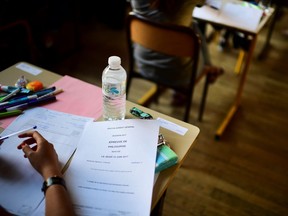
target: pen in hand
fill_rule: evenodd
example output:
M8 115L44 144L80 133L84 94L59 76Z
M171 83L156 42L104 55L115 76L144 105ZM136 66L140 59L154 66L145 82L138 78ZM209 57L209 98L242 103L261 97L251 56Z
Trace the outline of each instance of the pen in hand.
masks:
M13 133L6 135L2 137L0 137L0 144L1 142L2 141L9 138L9 137L21 134L23 133L37 128L37 126L32 126L34 127L27 128Z

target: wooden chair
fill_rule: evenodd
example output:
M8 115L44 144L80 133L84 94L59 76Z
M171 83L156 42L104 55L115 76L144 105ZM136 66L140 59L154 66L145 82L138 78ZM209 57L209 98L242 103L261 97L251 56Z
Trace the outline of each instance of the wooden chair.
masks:
M189 118L189 112L191 107L194 88L195 84L205 75L207 75L201 101L198 119L201 121L203 113L209 82L209 74L203 74L196 76L197 72L198 60L200 45L200 41L198 37L195 33L192 28L181 26L154 22L142 16L137 15L133 13L129 13L127 21L127 35L129 54L129 71L127 82L127 94L128 96L131 85L131 80L134 78L146 79L155 83L159 86L170 88L182 93L187 96L187 100L185 107L184 121L188 122ZM154 51L172 56L183 57L190 57L194 62L191 71L191 77L187 86L176 87L158 82L152 79L148 79L142 76L135 68L135 62L133 52L133 43L141 44L144 47ZM145 99L141 105L146 105L145 102L148 101L151 96L157 92L156 89L148 91L148 97L144 96ZM177 79L177 74L175 74L175 79Z

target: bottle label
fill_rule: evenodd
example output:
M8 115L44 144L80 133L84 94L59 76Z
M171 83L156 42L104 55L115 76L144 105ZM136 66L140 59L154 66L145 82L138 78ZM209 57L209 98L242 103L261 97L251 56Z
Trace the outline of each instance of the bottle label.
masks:
M105 88L103 88L105 95L114 96L118 96L123 94L124 92L125 94L125 85L117 84L107 83L102 86Z

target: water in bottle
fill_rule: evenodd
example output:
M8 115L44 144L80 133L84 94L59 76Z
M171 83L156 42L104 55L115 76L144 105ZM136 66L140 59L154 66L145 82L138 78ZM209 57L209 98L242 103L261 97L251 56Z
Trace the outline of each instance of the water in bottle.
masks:
M121 61L120 57L116 56L112 56L108 58L108 66L104 70L102 76L102 84L103 106L103 116L104 120L121 120L125 118L126 106L126 83L127 75L125 69L121 65Z

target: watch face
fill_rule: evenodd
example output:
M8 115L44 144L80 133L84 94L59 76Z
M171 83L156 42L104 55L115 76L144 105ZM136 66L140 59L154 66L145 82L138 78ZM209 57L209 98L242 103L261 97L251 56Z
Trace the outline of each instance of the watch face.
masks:
M55 184L62 185L66 190L66 186L65 181L63 178L56 176L52 177L51 177L47 179L47 180L43 182L43 185L41 190L45 193L48 187L53 185Z

